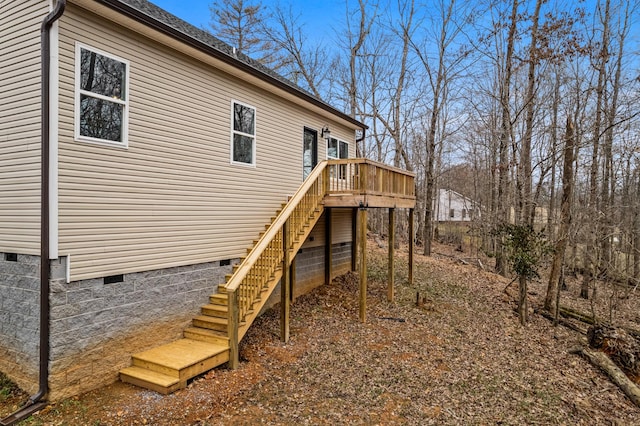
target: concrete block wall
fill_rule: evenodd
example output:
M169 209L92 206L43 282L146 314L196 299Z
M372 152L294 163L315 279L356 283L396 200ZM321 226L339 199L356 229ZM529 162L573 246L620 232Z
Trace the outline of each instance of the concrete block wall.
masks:
M51 399L58 399L90 390L118 380L118 370L130 365L132 353L140 352L182 337L182 331L199 312L200 306L206 304L211 293L215 292L218 284L224 283L224 277L239 260L231 260L228 265L220 266L220 261L123 275L122 281L110 282L102 278L85 280L68 283L53 278L51 289L51 373L50 377Z
M295 281L293 287L293 297L298 297L309 292L320 285L324 284L325 278L325 247L317 247L305 248L299 251L296 257ZM351 264L352 244L348 242L332 244L333 271L332 279L351 270ZM280 302L280 283L276 288L269 298L263 309L263 311L275 305Z
M100 278L66 283L66 258L51 260L50 301L50 353L49 400L56 400L84 392L113 382L118 379L118 370L131 364L131 354L148 349L181 337L183 330L216 289L238 260L231 260L225 267L216 262L122 275L122 280L107 280ZM34 393L38 388L39 352L39 257L18 255L16 261L8 260L4 253L0 253L0 369L27 392Z
M304 249L299 252L296 259L296 281L294 285L294 297L297 297L310 291L314 288L324 283L325 275L325 247L314 247L312 248ZM332 279L347 272L351 269L351 256L352 244L348 242L332 244L332 264Z
M39 257L35 256L7 253L0 253L0 370L15 382L24 390L30 393L35 393L38 388L39 354L39 316L40 301Z

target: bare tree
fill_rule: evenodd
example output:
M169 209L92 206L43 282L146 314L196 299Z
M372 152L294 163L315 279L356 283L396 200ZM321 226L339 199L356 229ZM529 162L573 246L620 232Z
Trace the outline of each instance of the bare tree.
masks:
M513 0L509 22L507 41L507 49L503 67L503 77L500 83L500 107L502 112L500 126L498 157L498 163L497 167L498 175L497 202L497 216L498 222L507 223L509 215L509 204L507 200L507 193L510 168L508 152L512 139L512 129L510 95L513 70L514 65L513 60L516 38L516 33L518 18L518 12L519 0ZM506 274L506 265L504 261L504 255L501 248L496 252L496 271L501 274Z
M411 170L411 162L405 149L402 141L403 129L403 123L406 117L403 117L403 109L407 87L409 52L412 34L414 30L415 4L414 0L406 1L402 0L398 2L399 12L399 18L396 25L392 25L393 31L398 37L401 45L399 62L394 66L400 69L395 76L395 81L393 85L389 87L390 104L388 108L374 110L375 118L381 122L387 131L394 144L393 166L399 167L403 159L407 169Z
M432 20L432 27L436 33L434 39L426 41L422 46L411 39L411 43L424 69L432 98L432 102L428 110L429 119L426 127L425 148L426 158L425 173L423 241L425 255L431 255L431 244L434 232L433 221L433 209L436 190L436 178L435 167L439 160L438 152L436 148L438 131L439 126L443 126L444 122L442 114L446 108L452 82L459 74L458 68L468 53L466 48L455 53L450 51L454 48L453 43L459 35L462 27L457 24L456 17L462 21L466 19L462 8L456 8L456 0L444 0L438 3L438 11L439 15ZM435 61L428 57L426 45L435 46ZM431 62L436 62L435 68Z
M211 14L210 26L213 34L233 47L239 52L255 59L268 66L275 66L274 47L270 42L263 37L263 29L268 17L265 8L261 3L250 0L214 0L209 7Z
M315 96L324 100L330 95L322 88L328 78L328 71L331 67L326 66L329 55L326 49L322 45L309 46L305 34L305 30L300 23L299 16L295 15L290 5L287 9L278 5L273 12L271 26L263 25L262 30L264 36L268 41L279 53L276 70L295 83L310 91Z
M573 195L573 181L574 177L573 172L575 143L574 134L574 128L571 118L567 118L566 128L564 140L564 159L562 181L562 194L560 220L560 228L558 234L547 289L544 305L544 309L554 312L559 308L553 303L558 300L558 293L560 290L560 274L564 260L567 243L572 219L571 212L571 206Z

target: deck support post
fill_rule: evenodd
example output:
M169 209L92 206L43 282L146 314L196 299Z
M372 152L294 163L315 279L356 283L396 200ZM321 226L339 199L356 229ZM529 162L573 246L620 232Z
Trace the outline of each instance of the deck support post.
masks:
M352 208L352 236L351 259L351 269L353 272L357 271L358 259L358 231L357 233L358 225L358 208Z
M228 365L230 369L236 369L239 365L239 350L238 333L239 317L238 304L237 291L234 290L227 293L228 299L228 325L229 351L229 360Z
M412 207L409 211L409 243L408 266L408 283L411 287L413 285L414 269L414 246L415 242L414 227L414 210Z
M282 227L283 255L282 273L283 273L280 284L281 302L281 313L280 317L281 333L281 340L286 343L289 339L290 335L290 298L291 280L290 267L291 263L290 256L289 237L288 233L289 223L287 220Z
M388 301L393 301L394 297L394 283L395 269L394 265L395 245L395 208L389 208L388 239L388 282L387 297Z
M294 256L292 260L291 258L290 275L290 285L289 298L290 302L294 302L294 291L296 279L296 262L297 256Z
M331 283L333 273L332 238L332 208L325 208L325 284L328 285Z
M367 211L366 207L362 206L359 213L359 221L360 257L360 263L359 267L360 277L360 283L359 294L360 298L359 303L359 314L361 322L366 323L366 307L367 285L367 264L366 257L367 247L366 243L367 233Z

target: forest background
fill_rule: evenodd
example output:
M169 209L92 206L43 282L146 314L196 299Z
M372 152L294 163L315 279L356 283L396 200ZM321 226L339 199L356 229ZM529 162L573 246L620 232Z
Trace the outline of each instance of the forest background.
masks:
M434 219L435 200L440 188L456 191L475 203L460 239L473 242L477 249L495 258L495 270L506 275L513 266L513 227L504 232L507 223L530 231L528 237L543 238L553 254L546 304L549 309L564 271L581 276L581 297L588 298L596 292L598 280L639 286L640 277L640 4L637 0L601 0L579 1L545 0L484 0L476 2L449 0L355 0L340 2L263 2L251 0L218 0L208 4L207 14L187 15L203 5L189 1L189 7L160 0L156 3L182 16L271 68L309 92L370 126L357 149L358 155L416 172L417 214L417 239L425 254L431 254L431 241L450 229ZM381 234L385 234L385 212L375 212L369 227Z

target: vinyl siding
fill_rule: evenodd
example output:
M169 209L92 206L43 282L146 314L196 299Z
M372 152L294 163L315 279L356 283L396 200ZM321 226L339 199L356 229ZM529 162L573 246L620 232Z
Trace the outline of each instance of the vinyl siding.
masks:
M302 180L302 139L304 126L319 130L328 123L334 135L349 142L351 155L355 155L353 130L330 122L267 92L74 6L70 5L60 23L60 140L59 175L60 255L71 255L71 280L192 264L242 256L280 204L296 191ZM129 141L127 149L74 141L74 56L76 41L130 61L129 102ZM256 107L256 166L230 165L231 121L232 100ZM319 160L326 158L323 140L319 140Z
M352 242L352 209L346 208L333 208L332 215L332 223L333 227L332 232L332 244ZM314 227L314 228L301 248L305 249L314 247L325 246L325 236L326 220L324 214L323 214Z
M14 252L33 255L39 254L40 204L40 28L42 20L48 11L48 1L5 0L0 2L0 221L0 252Z

